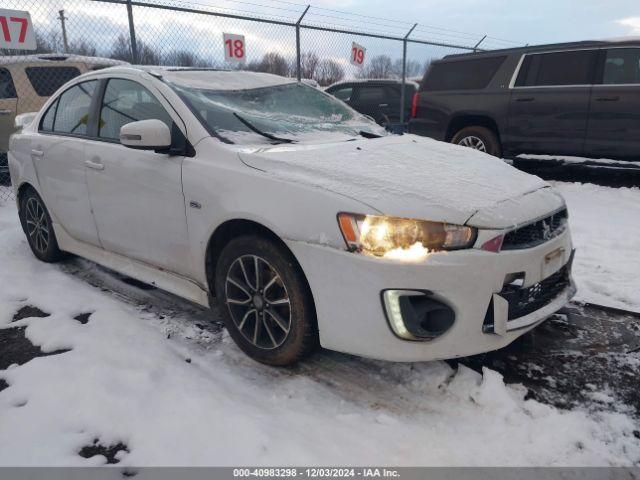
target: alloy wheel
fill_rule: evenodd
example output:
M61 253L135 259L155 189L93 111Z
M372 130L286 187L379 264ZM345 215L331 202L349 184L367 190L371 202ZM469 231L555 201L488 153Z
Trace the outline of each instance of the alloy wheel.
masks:
M286 288L280 275L271 264L261 257L254 255L243 255L235 260L228 269L225 285L225 300L234 324L245 339L255 346L262 349L275 349L284 343L288 336L291 328L291 302Z
M486 153L487 151L486 146L483 140L479 137L470 135L471 136L465 136L458 142L458 146L459 145L481 151Z
M27 232L33 246L39 253L44 255L49 247L50 237L50 225L44 208L38 199L32 197L27 200L25 211L25 219Z

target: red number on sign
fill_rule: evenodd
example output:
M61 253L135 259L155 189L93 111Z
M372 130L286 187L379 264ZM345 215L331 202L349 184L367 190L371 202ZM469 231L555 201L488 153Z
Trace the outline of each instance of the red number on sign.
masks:
M24 43L27 34L28 22L26 18L16 17L10 17L10 21L15 23L19 23L21 24L19 36L18 41L20 43ZM0 16L0 27L1 27L4 39L7 43L11 41L11 37L8 24L7 17L3 16Z
M12 22L19 23L21 24L19 36L19 40L18 38L19 43L24 43L26 37L28 25L28 22L26 18L16 17L11 17L10 20Z
M3 16L0 16L0 22L5 42L10 42L11 41L10 34L8 26L7 18Z
M229 57L234 58L244 58L244 46L242 40L236 39L237 40L227 39L225 42L228 52Z
M363 50L356 47L352 48L353 57L353 61L358 64L362 64L364 59L364 52Z

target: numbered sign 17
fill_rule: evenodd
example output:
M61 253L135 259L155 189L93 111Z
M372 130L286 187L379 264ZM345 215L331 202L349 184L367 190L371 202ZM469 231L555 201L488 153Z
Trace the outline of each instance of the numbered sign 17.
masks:
M29 12L14 10L0 9L0 49L17 49L32 50L36 49L36 41L31 19Z
M366 48L360 45L353 41L350 58L350 63L355 66L362 67L364 63Z
M240 35L223 33L223 39L225 56L225 60L229 62L243 62L246 57L246 44L244 35Z

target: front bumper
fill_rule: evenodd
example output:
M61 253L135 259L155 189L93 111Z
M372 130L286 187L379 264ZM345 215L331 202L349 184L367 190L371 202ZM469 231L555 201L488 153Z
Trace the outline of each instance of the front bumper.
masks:
M300 263L310 284L316 307L321 345L325 348L366 357L394 361L422 361L466 356L502 348L527 331L533 328L568 302L576 291L572 282L542 307L520 318L509 319L503 305L495 308L491 332L484 327L488 309L505 286L505 279L514 273L524 274L523 288L531 287L570 263L572 252L570 233L567 228L562 234L543 244L533 248L492 253L476 249L432 254L422 263L404 263L357 254L305 242L287 241L288 245ZM425 341L410 341L399 338L391 331L381 300L381 292L390 289L415 290L429 290L433 298L449 306L455 312L455 321L447 331L436 338ZM550 271L546 260L552 254L556 268Z

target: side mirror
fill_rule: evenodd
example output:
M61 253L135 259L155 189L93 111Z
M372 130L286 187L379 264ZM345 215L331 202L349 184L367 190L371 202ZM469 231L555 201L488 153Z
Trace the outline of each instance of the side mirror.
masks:
M120 130L120 141L122 145L135 149L148 150L168 150L172 143L171 133L169 128L163 121L156 119L148 119L129 123L122 126Z
M27 113L20 114L15 117L14 124L17 129L21 129L31 124L37 115L37 112L29 112Z

